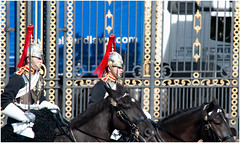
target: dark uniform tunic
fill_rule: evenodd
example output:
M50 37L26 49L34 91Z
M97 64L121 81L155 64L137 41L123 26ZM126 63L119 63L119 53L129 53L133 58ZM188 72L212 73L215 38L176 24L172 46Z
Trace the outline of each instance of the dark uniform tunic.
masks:
M1 95L1 106L3 111L11 102L13 103L15 102L20 103L27 104L26 98L27 100L28 98L28 94L22 96L16 99L16 96L21 88L23 88L26 84L23 76L28 77L28 69L29 69L26 65L19 70L20 71L15 72L13 76L11 77L10 78L8 83L4 89L4 91ZM34 97L34 96L32 93L31 103L35 103L38 101L40 103L46 99L43 93L44 92L40 92L40 95L36 95L40 97ZM34 93L38 94L37 91L39 92L38 88L43 88L41 87L39 87L41 81L40 80L41 76L40 74L36 86L31 90L33 94ZM36 72L32 70L32 73ZM29 78L24 78L27 79ZM41 90L43 89L39 89Z
M12 123L17 123L21 121L19 121L14 119L8 116L7 123L4 127L1 128L2 135L1 133L1 141L6 142L42 142L53 142L56 136L56 130L55 132L56 126L57 128L56 122L51 111L46 108L43 108L40 110L34 108L29 111L34 114L36 116L36 120L34 122L34 127L33 125L32 130L35 134L34 138L30 138L21 134L18 134L14 132L14 127L13 129ZM25 90L23 89L27 89L28 78L29 74L29 69L26 65L19 70L20 71L15 72L13 76L10 78L8 83L5 88L3 93L1 95L1 103L2 109L4 109L11 103L12 103L18 106L24 113L24 110L15 103L20 103L20 105L27 105L28 103L28 98L29 94L28 90L23 91ZM41 103L46 100L45 96L44 96L42 84L41 75L39 75L39 77L37 72L32 70L31 80L32 80L35 85L34 87L31 83L31 96L32 96L31 100L30 105L34 105L33 104L37 105Z
M113 88L116 83L116 78L108 74L105 77L100 80L93 86L90 97L88 107L92 106L94 104L99 102L103 100L105 96L107 91L106 90L104 86L105 84L105 86Z

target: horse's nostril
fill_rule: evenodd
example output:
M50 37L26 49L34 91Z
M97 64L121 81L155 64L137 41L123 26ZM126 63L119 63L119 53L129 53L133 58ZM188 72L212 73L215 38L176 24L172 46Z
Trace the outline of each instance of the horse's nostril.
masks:
M144 131L144 135L147 137L148 137L154 134L154 131L149 129L147 129Z
M149 129L146 129L144 133L145 136L148 137L149 137L151 133Z

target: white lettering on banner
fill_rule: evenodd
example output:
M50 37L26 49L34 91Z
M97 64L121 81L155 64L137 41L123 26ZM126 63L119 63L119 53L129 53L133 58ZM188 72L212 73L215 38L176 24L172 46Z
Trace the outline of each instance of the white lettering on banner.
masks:
M127 43L128 41L127 37L123 37L122 40L123 43Z
M109 38L107 36L105 39L102 37L98 37L100 38L93 37L90 35L90 36L85 37L87 38L75 38L75 44L81 44L81 42L82 40L84 44L96 44L97 41L99 44L103 44L104 40L106 44L107 43ZM138 41L136 37L125 37L119 38L121 37L116 37L115 42L116 44L120 44L120 42L125 43L123 44L130 43L134 43ZM59 45L63 45L65 41L64 36L62 36L62 37L58 39L58 43ZM72 42L72 37L70 38L71 37L67 38L66 42L69 43L67 42Z
M116 43L120 43L120 37L117 37L116 39Z
M88 44L89 40L89 36L86 37L88 38L84 38L83 42L84 44Z
M93 38L93 44L96 44L96 38Z
M100 40L98 40L100 44L103 43L103 38L97 38Z
M129 41L132 41L135 42L136 41L137 42L137 37L136 40L135 40L135 37L129 37ZM135 40L135 41L134 40Z

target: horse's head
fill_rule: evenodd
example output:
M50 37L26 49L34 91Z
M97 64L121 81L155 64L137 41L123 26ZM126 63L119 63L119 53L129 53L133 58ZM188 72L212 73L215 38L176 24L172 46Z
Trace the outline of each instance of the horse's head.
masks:
M235 142L234 141L233 136L230 128L229 125L228 119L227 119L223 110L218 104L218 102L214 97L214 99L211 103L207 104L203 107L203 117L206 123L204 129L205 127L206 132L208 132L214 135L217 139L217 141Z
M111 101L112 117L112 123L115 129L121 130L123 131L127 131L129 136L134 138L138 140L139 141L156 141L154 137L155 133L155 129L154 128L142 110L139 103L126 92L126 88L125 88L119 84L117 84L116 90L113 90L107 87L105 87L108 93L109 93L109 97Z

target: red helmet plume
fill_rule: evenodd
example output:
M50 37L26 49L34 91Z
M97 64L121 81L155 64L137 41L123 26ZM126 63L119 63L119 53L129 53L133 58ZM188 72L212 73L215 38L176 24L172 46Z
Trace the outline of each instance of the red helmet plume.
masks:
M98 77L102 77L103 73L104 75L104 70L108 63L108 59L110 55L110 52L113 52L111 51L112 49L112 44L114 47L114 52L116 52L115 37L115 35L111 34L109 37L109 41L107 47L106 52L101 62L97 68L94 72L94 74L97 74L98 72Z
M27 34L26 35L24 47L21 58L17 66L17 67L21 68L23 65L24 61L27 56L27 52L29 45L29 38L32 34L32 39L34 39L34 31L33 33L34 26L32 25L28 25L27 28Z

